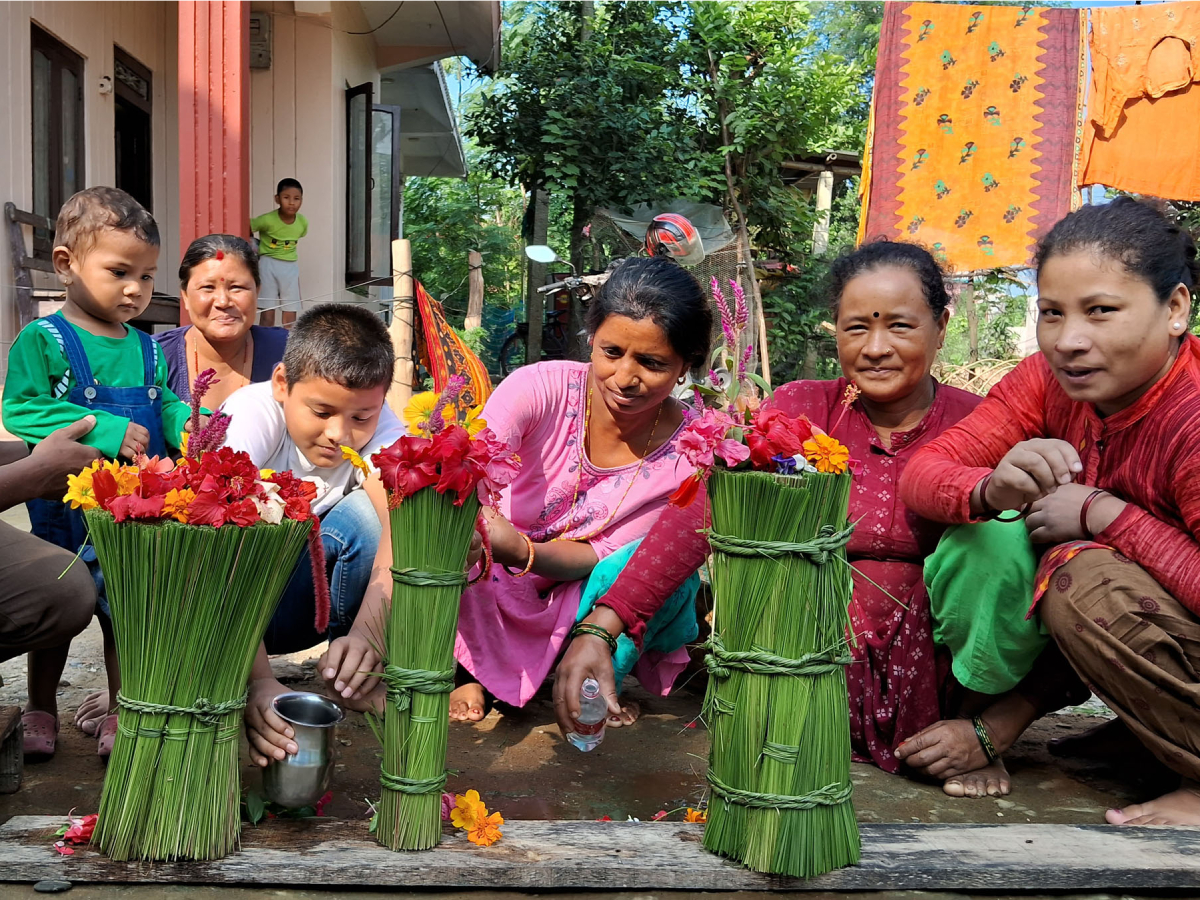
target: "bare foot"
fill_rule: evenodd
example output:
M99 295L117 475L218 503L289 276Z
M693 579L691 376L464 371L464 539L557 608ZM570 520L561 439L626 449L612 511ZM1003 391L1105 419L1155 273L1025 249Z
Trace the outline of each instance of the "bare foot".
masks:
M111 706L109 698L109 692L107 690L94 692L88 695L80 705L75 716L75 724L85 733L91 735L98 735L100 727L105 719L110 713Z
M1133 804L1122 809L1109 809L1105 815L1107 823L1115 825L1153 825L1200 826L1200 784L1185 779L1178 790L1166 794L1154 800L1140 804Z
M476 682L470 682L454 689L450 694L449 703L449 716L451 720L477 722L483 719L485 715L484 704L484 691L482 685Z
M613 714L609 716L606 725L607 728L618 728L632 725L641 716L641 707L638 701L631 699L624 699L620 701L621 709L621 715Z
M943 782L943 790L949 797L964 798L998 797L1008 795L1011 789L1011 779L1001 759L997 759L994 763L966 773L948 778Z

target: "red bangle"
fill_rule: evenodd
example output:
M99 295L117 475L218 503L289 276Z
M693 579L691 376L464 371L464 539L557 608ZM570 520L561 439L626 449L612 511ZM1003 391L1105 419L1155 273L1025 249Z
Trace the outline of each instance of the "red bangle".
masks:
M1084 500L1080 510L1080 525L1082 533L1086 539L1092 539L1094 536L1087 524L1087 517L1090 507L1096 498L1106 492L1097 488Z
M986 499L986 490L994 471L985 475L978 483L980 504L983 510L983 519L1004 522L1014 522L1026 518L1031 508L1031 504L1025 504L1017 515L1007 518L1003 518L1003 511L992 508Z

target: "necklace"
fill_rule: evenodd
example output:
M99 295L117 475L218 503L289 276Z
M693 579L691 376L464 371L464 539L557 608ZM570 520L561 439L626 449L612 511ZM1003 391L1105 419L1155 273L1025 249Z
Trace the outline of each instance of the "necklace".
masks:
M252 349L252 335L247 334L242 353L242 359L237 367L230 366L231 370L240 376L243 382L238 387L250 385L250 377L244 371ZM187 333L192 345L193 361L192 381L200 372L198 349L198 343L195 337L194 328Z
M641 472L648 456L660 421L662 409L664 404L660 404L645 448L636 469L618 503L605 521L597 528L588 534L569 538L562 534L554 538L550 542L569 540L574 541L587 541L602 532L615 517L625 499ZM568 522L578 500L586 456L585 447L590 419L593 389L589 383L583 426L579 441L578 471L571 502L567 512Z

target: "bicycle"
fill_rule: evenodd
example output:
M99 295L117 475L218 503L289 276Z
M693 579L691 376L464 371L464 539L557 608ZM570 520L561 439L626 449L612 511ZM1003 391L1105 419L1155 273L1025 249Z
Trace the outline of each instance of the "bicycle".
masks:
M555 305L546 311L542 329L541 359L549 360L566 359L569 347L568 330L571 305L567 304L563 309ZM540 294L555 294L566 291L571 298L577 298L585 310L592 297L595 289L607 279L607 273L597 275L571 276L536 289ZM516 323L516 331L506 339L499 352L499 363L502 376L506 376L519 367L526 364L526 354L529 322Z

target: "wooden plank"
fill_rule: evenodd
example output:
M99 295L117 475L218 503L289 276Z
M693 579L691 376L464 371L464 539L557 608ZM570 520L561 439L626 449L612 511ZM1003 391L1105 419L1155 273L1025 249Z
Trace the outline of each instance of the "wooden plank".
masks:
M244 849L225 859L209 862L135 864L114 862L87 848L63 859L52 848L52 833L63 821L54 817L15 817L0 828L0 881L27 882L56 877L78 882L149 883L285 884L293 888L331 886L512 889L705 890L965 890L976 891L1131 890L1200 888L1200 831L1180 828L1038 825L863 825L863 863L806 882L751 872L706 852L700 844L701 826L673 823L602 823L575 821L512 821L505 824L503 839L487 849L474 846L460 833L449 834L438 848L428 852L392 853L374 842L363 823L323 819L300 821L274 820L243 832Z
M23 732L21 708L17 706L0 707L0 794L15 793L20 787L23 771Z

